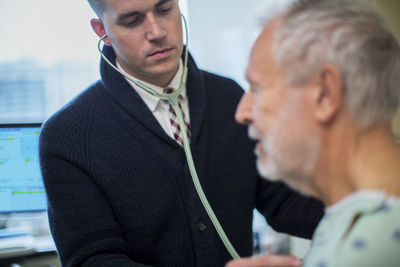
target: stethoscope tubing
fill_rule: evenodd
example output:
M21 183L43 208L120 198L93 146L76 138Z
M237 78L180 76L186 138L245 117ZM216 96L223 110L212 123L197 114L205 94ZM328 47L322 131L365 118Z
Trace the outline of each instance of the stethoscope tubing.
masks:
M178 122L183 133L183 147L192 179L197 193L202 203L220 238L223 243L234 260L235 259L240 259L239 255L232 245L222 227L206 197L199 180L193 159L187 135L187 128L183 118L182 112L179 106L178 98L186 85L187 79L188 69L187 65L188 61L188 47L189 39L187 22L183 14L180 14L184 23L185 33L185 45L184 66L179 87L169 94L159 92L151 88L127 73L123 70L116 67L103 53L101 47L102 42L107 36L106 34L99 39L98 46L98 50L104 60L115 70L127 79L131 81L141 89L150 94L162 100L166 100L170 103L176 114L178 119Z

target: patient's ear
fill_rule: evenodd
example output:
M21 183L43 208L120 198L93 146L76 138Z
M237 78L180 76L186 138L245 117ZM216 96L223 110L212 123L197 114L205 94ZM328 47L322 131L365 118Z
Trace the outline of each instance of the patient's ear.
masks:
M106 33L105 28L103 23L100 19L96 19L94 17L91 21L91 25L94 31L100 38L103 37ZM103 40L105 44L111 46L111 43L107 36L106 38L103 39Z
M314 117L321 123L327 123L333 120L338 113L340 108L343 103L343 98L344 90L343 85L342 76L338 68L333 65L329 64L323 66L320 70L316 78L316 82L312 90L312 96Z

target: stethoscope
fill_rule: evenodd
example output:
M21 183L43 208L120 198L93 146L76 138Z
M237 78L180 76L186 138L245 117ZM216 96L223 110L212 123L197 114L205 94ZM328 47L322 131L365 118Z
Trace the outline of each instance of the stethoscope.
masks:
M171 105L177 116L180 127L183 133L183 139L184 149L188 165L193 182L198 195L219 236L221 240L230 254L235 259L239 259L240 257L230 242L218 220L207 199L200 183L194 163L187 135L187 129L183 117L182 112L179 106L178 98L186 85L187 79L188 69L187 65L188 61L188 44L189 42L187 22L183 14L181 14L185 31L185 49L183 73L182 74L180 84L178 88L172 92L167 94L156 91L140 81L136 79L121 69L117 68L103 53L101 47L101 43L107 36L107 34L101 37L98 43L98 50L105 61L114 69L137 86L151 95L163 100L167 100Z

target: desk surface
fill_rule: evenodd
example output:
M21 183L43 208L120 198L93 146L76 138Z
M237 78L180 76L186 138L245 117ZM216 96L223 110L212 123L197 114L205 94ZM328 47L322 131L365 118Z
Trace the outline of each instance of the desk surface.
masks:
M33 237L35 236L25 234L19 234L15 235L10 235L6 237L0 237L0 259L4 259L4 258L24 256L36 254L38 253L55 252L56 250L52 237L50 235Z

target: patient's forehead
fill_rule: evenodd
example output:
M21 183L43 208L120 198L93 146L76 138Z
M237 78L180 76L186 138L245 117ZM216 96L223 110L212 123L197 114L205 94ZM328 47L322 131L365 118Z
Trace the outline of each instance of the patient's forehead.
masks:
M275 37L275 33L277 29L280 24L280 18L276 18L278 19L273 20L265 26L255 42L251 51L249 62L246 72L246 75L250 83L252 82L257 83L272 83L276 80L283 79L283 73L278 68L274 60L273 53L273 48Z

